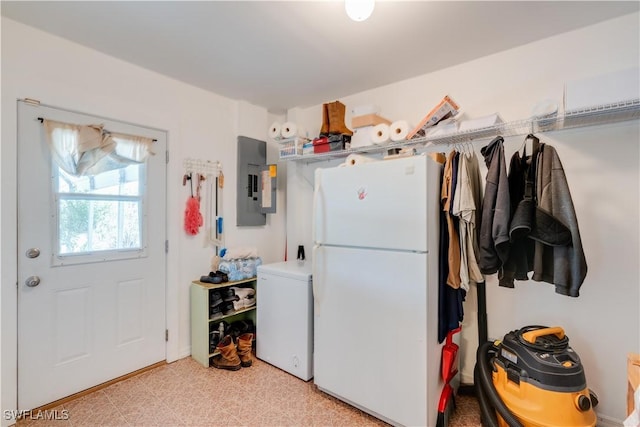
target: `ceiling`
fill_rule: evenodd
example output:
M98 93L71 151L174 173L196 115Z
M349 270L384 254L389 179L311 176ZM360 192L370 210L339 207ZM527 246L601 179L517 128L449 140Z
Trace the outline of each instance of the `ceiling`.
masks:
M639 10L640 2L559 1L537 2L513 1L378 1L371 18L363 22L353 22L345 15L343 1L67 1L1 1L2 15L159 73L230 98L244 100L267 108L272 113L282 113L291 107L315 105L344 96L427 73Z

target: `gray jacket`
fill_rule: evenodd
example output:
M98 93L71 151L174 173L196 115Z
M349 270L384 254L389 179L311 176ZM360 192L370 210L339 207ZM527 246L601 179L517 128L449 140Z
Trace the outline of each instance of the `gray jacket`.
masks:
M547 144L543 144L538 158L536 191L539 208L543 209L568 227L571 233L571 246L552 246L536 241L533 280L555 284L557 293L574 297L578 297L580 288L586 276L587 270L587 265L581 242L577 219L568 185L562 164L555 149Z
M480 226L479 249L479 257L478 262L481 272L486 275L495 273L501 270L509 255L509 244L510 198L502 137L497 137L481 150L488 169L484 196L482 204L482 213Z

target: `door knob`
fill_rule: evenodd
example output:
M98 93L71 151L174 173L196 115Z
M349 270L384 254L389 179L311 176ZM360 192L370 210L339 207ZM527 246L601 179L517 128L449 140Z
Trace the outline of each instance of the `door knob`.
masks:
M26 286L30 287L34 287L39 285L40 283L40 278L37 276L29 276L25 281Z
M37 248L31 248L26 251L26 256L29 258L37 258L40 254L40 250Z

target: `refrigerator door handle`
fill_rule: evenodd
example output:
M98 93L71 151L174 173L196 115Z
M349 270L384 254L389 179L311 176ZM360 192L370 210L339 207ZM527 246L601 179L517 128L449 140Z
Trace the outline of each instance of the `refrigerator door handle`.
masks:
M320 279L317 273L317 261L319 254L320 245L314 245L313 249L312 264L312 289L314 305L314 316L319 317L320 313L321 297L319 293L320 289L319 284Z
M318 241L318 235L322 235L321 234L318 229L320 224L323 222L323 217L318 210L318 206L320 202L318 200L322 191L321 180L322 168L315 170L315 181L313 197L312 204L313 219L312 230L312 240L315 245Z

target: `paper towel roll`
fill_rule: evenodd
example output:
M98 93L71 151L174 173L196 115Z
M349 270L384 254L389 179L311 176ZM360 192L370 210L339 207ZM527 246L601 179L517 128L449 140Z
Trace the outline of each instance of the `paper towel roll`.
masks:
M305 136L303 133L302 128L296 125L295 123L291 122L286 122L282 124L281 130L281 134L283 138L291 138L297 136Z
M374 144L383 144L388 142L390 138L389 125L385 124L378 124L372 129L371 134L371 139Z
M273 122L269 128L268 133L269 137L273 139L280 139L282 138L281 131L281 124L278 122Z
M379 161L378 159L372 158L367 156L356 154L351 154L344 160L346 161L342 164L345 166L355 166L360 164Z
M406 139L408 134L411 129L410 125L404 120L399 120L392 123L389 128L389 136L391 140L395 142L400 141Z

